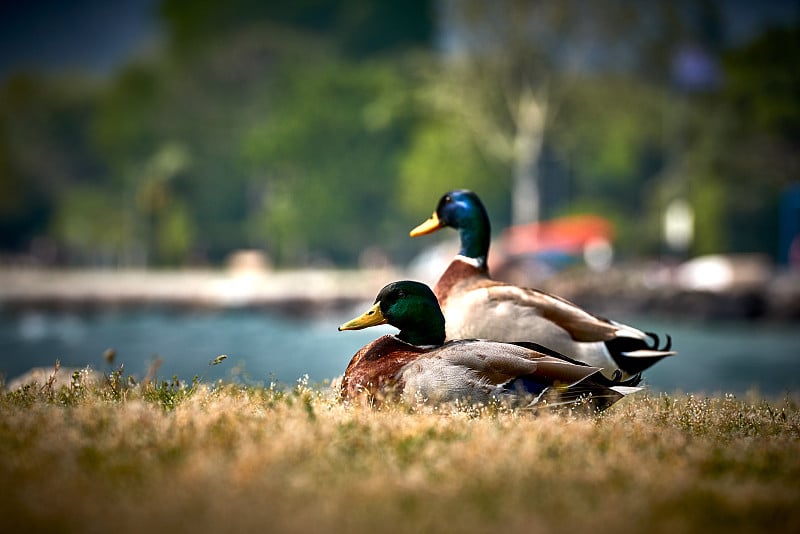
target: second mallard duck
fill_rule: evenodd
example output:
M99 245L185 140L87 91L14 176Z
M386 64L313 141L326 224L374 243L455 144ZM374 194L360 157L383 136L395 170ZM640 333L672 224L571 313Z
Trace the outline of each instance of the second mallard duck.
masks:
M434 289L447 322L447 339L475 338L508 341L532 340L581 362L601 368L608 379L625 381L633 379L642 371L667 356L676 354L671 349L671 339L667 336L665 346L660 346L659 337L621 323L600 318L561 298L535 289L523 288L491 279L487 268L487 258L490 242L490 222L484 206L476 194L467 190L454 190L442 196L432 216L409 233L413 237L428 234L448 226L459 230L461 249L437 282Z
M398 396L410 402L422 401L432 403L460 400L476 403L485 403L494 400L519 400L528 405L544 405L582 404L598 409L604 409L631 392L640 389L622 384L613 384L603 376L598 368L575 362L555 352L532 343L517 344L472 340L445 341L445 321L435 296L429 287L418 282L402 281L389 284L380 291L373 306L362 315L340 326L338 330L354 330L387 323L400 329L397 335L385 335L366 345L354 355L344 374L341 385L341 397L353 400L364 398L375 404L388 397Z

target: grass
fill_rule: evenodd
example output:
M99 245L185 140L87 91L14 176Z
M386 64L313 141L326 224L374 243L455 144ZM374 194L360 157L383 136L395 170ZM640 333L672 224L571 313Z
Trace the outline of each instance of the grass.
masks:
M89 384L77 373L67 387L39 384L0 394L0 511L4 531L93 532L485 532L496 530L533 533L602 531L609 532L713 532L800 531L800 410L793 399L770 401L754 397L637 394L601 414L529 412L496 406L425 408L392 404L377 410L337 403L327 388L310 388L302 381L290 388L152 380L137 384L117 371L100 384Z

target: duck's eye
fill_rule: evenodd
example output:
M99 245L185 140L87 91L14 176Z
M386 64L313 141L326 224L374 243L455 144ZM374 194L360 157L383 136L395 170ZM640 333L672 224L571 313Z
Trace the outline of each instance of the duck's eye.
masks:
M448 195L446 197L445 195L444 201L445 203L449 203L452 202L452 198Z

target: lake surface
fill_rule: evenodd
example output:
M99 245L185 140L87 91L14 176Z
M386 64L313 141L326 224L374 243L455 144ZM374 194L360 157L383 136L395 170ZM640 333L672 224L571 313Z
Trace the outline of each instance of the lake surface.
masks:
M103 360L103 352L110 347L116 350L115 366L124 363L126 373L143 377L156 357L163 360L157 376L167 379L175 375L184 380L206 373L205 380L227 379L253 383L268 383L273 380L289 385L307 373L312 384L341 375L352 355L363 345L382 334L397 332L393 327L385 326L359 331L337 332L337 326L363 311L360 307L321 319L297 319L262 312L233 310L173 313L159 310L121 311L87 314L30 312L15 314L0 314L0 372L9 380L33 367L52 366L57 358L63 367L90 367L107 372L113 368ZM642 329L671 334L679 355L662 361L645 373L646 383L651 391L742 394L753 389L764 395L775 396L800 392L800 327L796 324L777 324L753 322L690 322L655 320L638 317L625 320ZM221 354L229 358L219 366L209 367L209 361Z

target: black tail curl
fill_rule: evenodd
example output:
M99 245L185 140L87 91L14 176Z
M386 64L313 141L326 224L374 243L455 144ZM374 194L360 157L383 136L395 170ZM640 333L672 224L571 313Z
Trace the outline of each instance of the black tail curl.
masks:
M666 340L664 347L659 348L661 340L659 336L655 333L651 332L644 332L648 337L653 340L653 345L646 347L651 350L664 351L670 351L672 346L672 340L670 334L665 334Z
M662 347L662 337L652 332L645 332L651 343L644 339L620 336L604 342L613 360L619 367L610 379L599 373L594 379L599 383L607 387L616 386L637 386L641 381L643 371L659 361L670 353L672 346L672 337L668 334L664 335ZM580 365L587 365L586 363L579 361L534 342L514 342L513 344L521 346ZM660 355L631 357L625 354L640 350L647 350L665 353ZM631 376L627 380L622 380L622 371Z
M669 355L672 347L672 339L667 333L664 337L664 343L661 347L662 338L657 334L650 332L645 332L651 343L647 340L620 336L604 342L611 356L620 369L632 375L637 375L646 369L659 361L664 357ZM662 352L664 354L645 357L631 357L626 354L641 350L648 350L658 352Z

